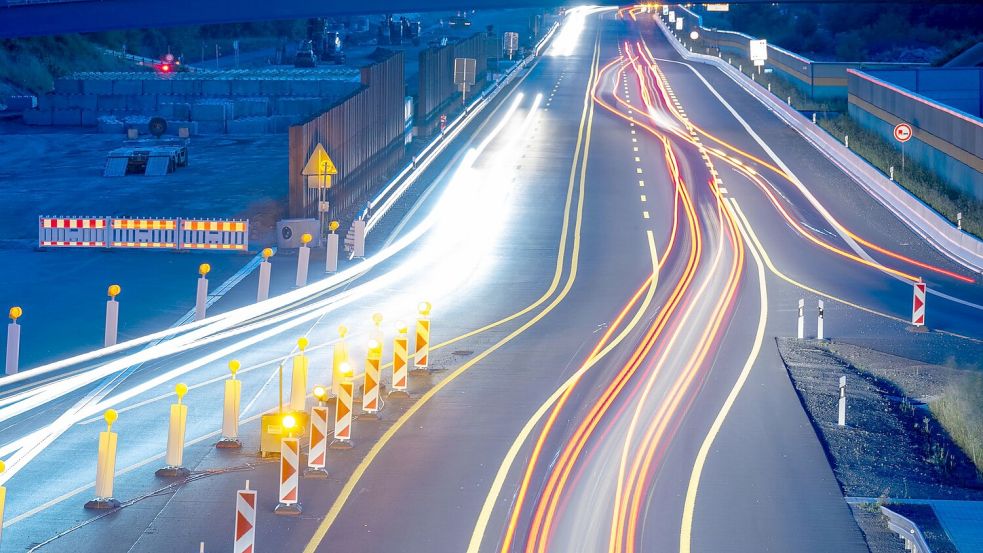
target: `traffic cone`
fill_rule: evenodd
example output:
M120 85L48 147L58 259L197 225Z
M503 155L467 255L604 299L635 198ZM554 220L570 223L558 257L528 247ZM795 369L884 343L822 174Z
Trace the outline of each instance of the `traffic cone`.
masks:
M257 492L249 488L249 480L246 480L244 489L236 491L236 510L233 553L255 553L255 533Z
M202 263L199 267L199 272L200 276L197 283L196 301L195 308L195 320L197 321L206 318L206 313L208 290L208 284L207 275L211 268L208 263Z
M11 321L8 325L6 352L6 359L5 374L12 375L17 373L19 369L20 332L21 328L16 320L22 316L23 312L21 307L15 306L10 308L9 315Z

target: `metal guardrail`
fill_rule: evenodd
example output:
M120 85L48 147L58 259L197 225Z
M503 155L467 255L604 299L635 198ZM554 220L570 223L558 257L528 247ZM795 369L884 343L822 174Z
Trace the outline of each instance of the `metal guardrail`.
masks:
M555 32L560 23L555 23L537 44L533 53L514 65L491 87L483 91L435 138L396 175L380 193L376 195L358 215L357 220L366 219L366 236L413 183L416 177L446 146L470 120L474 117L509 84L513 81L520 70L528 66Z
M152 58L145 57L127 53L107 48L101 48L101 50L104 55L135 62L141 65L153 66L161 62L159 61ZM181 65L183 71L192 72L196 72L200 70L198 68L186 65Z
M917 525L912 521L887 507L882 505L880 508L881 512L887 519L888 528L899 535L905 544L905 548L913 553L932 553L923 535Z
M879 202L898 217L917 234L937 248L951 259L978 273L983 273L983 241L959 229L916 197L889 178L819 127L813 124L798 111L775 97L759 84L753 81L722 59L688 51L679 43L665 26L660 18L656 18L658 26L673 47L684 59L713 65L719 68L747 92L775 114L860 185Z

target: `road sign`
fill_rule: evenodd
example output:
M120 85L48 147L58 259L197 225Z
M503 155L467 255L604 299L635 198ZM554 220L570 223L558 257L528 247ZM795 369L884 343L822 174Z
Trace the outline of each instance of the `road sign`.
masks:
M454 65L454 83L459 86L464 85L475 85L476 62L476 58L455 58Z
M923 282L918 282L914 284L914 288L912 318L912 325L917 326L925 326L925 312L926 284Z
M318 143L301 173L307 178L307 182L308 188L331 188L331 177L339 172L337 168L322 145Z
M767 51L767 41L764 39L757 39L759 40L752 39L750 42L749 52L751 61L766 61L768 56Z
M504 41L503 39L504 48L510 59L514 52L518 51L518 46L519 36L517 32L505 32L504 35Z
M683 30L684 18L680 17L678 18L677 18L675 22L675 26L676 30L680 31Z
M675 23L676 19L676 16L675 11L669 11L668 16L670 24L671 23Z
M669 8L667 5L663 5L662 8L662 14L663 16L667 16L669 13Z
M902 143L909 141L911 139L913 132L911 126L905 123L900 123L894 127L893 135L896 140Z
M710 3L705 5L706 10L709 12L729 12L729 4L725 3Z

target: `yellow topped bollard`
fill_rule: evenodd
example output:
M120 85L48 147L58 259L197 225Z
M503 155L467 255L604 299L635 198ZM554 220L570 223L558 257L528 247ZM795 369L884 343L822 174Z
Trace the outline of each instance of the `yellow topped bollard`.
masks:
M113 497L113 489L115 470L118 436L111 428L118 418L117 412L111 408L104 412L104 419L107 424L107 429L99 434L97 468L95 492L97 496L85 504L85 509L114 509L120 507L120 502Z
M306 402L309 360L304 353L309 343L307 337L300 337L297 342L299 353L294 356L293 360L291 380L291 388L289 404L289 410L297 412L306 412Z
M346 361L340 364L339 371L338 392L336 396L336 403L334 429L334 441L329 445L333 449L349 449L353 448L352 439L352 412L353 394L352 369L350 364Z
M225 380L222 435L221 439L217 442L216 447L222 449L238 449L242 447L238 432L238 422L240 410L241 392L241 381L237 379L237 373L241 366L238 360L233 359L229 361L228 365L232 378Z
M339 245L339 237L336 231L340 226L339 221L331 221L328 226L330 232L327 237L326 244L326 264L325 268L327 273L335 273L338 269Z
M177 403L171 405L168 430L167 449L165 461L166 466L156 471L156 477L187 478L191 471L183 466L183 453L185 441L188 407L181 402L188 389L187 385L179 382L175 387L175 392L177 396Z
M274 254L272 248L264 248L261 253L262 259L259 265L259 277L257 295L257 302L264 301L269 298L269 293L271 273L271 264L269 260Z
M14 306L9 309L8 314L11 321L8 325L6 352L6 357L5 374L12 375L17 373L19 369L20 331L21 328L17 321L23 314L22 308L18 306Z
M408 398L408 373L407 369L408 347L408 327L402 323L398 323L393 344L392 389L387 396L393 398Z
M208 282L207 275L211 269L209 263L201 263L198 270L199 276L197 284L195 311L195 321L205 319L206 313L208 290Z
M308 275L308 271L310 255L310 248L308 245L313 239L312 235L308 233L304 233L301 237L301 246L298 250L298 258L295 286L300 287L307 285Z
M417 370L428 370L429 365L430 325L430 312L432 308L432 304L427 301L423 301L418 306L419 315L416 325L415 356L415 366Z
M119 302L115 299L121 292L121 287L117 284L113 284L108 287L107 292L109 299L106 304L106 313L104 337L104 347L109 347L117 344L118 330Z
M340 368L342 364L349 361L349 357L346 340L348 330L345 325L340 325L338 328L339 339L334 346L332 361L332 391L334 396L339 395L339 386L342 376L340 372Z

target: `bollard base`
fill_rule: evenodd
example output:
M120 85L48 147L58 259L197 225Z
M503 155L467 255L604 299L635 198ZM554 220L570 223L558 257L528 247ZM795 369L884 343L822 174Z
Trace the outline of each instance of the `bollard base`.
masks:
M330 476L327 470L323 468L307 468L302 475L306 479L326 479Z
M407 391L403 390L394 390L389 392L387 396L388 399L411 399L412 397Z
M410 370L409 373L411 375L426 375L430 374L431 371L427 368L425 368L418 367Z
M928 333L929 329L924 325L908 325L908 332L921 333Z
M168 466L157 470L154 476L166 478L186 478L192 474L190 470L184 467L178 467Z
M380 412L363 412L355 417L356 420L367 421L381 421L382 419Z
M223 438L215 444L215 447L221 449L241 449L242 445L241 441L237 438Z
M102 510L115 509L121 507L121 503L115 498L94 498L86 503L84 506L85 509L96 510Z
M336 450L350 450L355 446L351 440L341 440L335 439L328 445L329 449Z
M302 508L300 504L296 503L290 504L281 503L276 506L273 513L283 516L299 516L302 512Z

